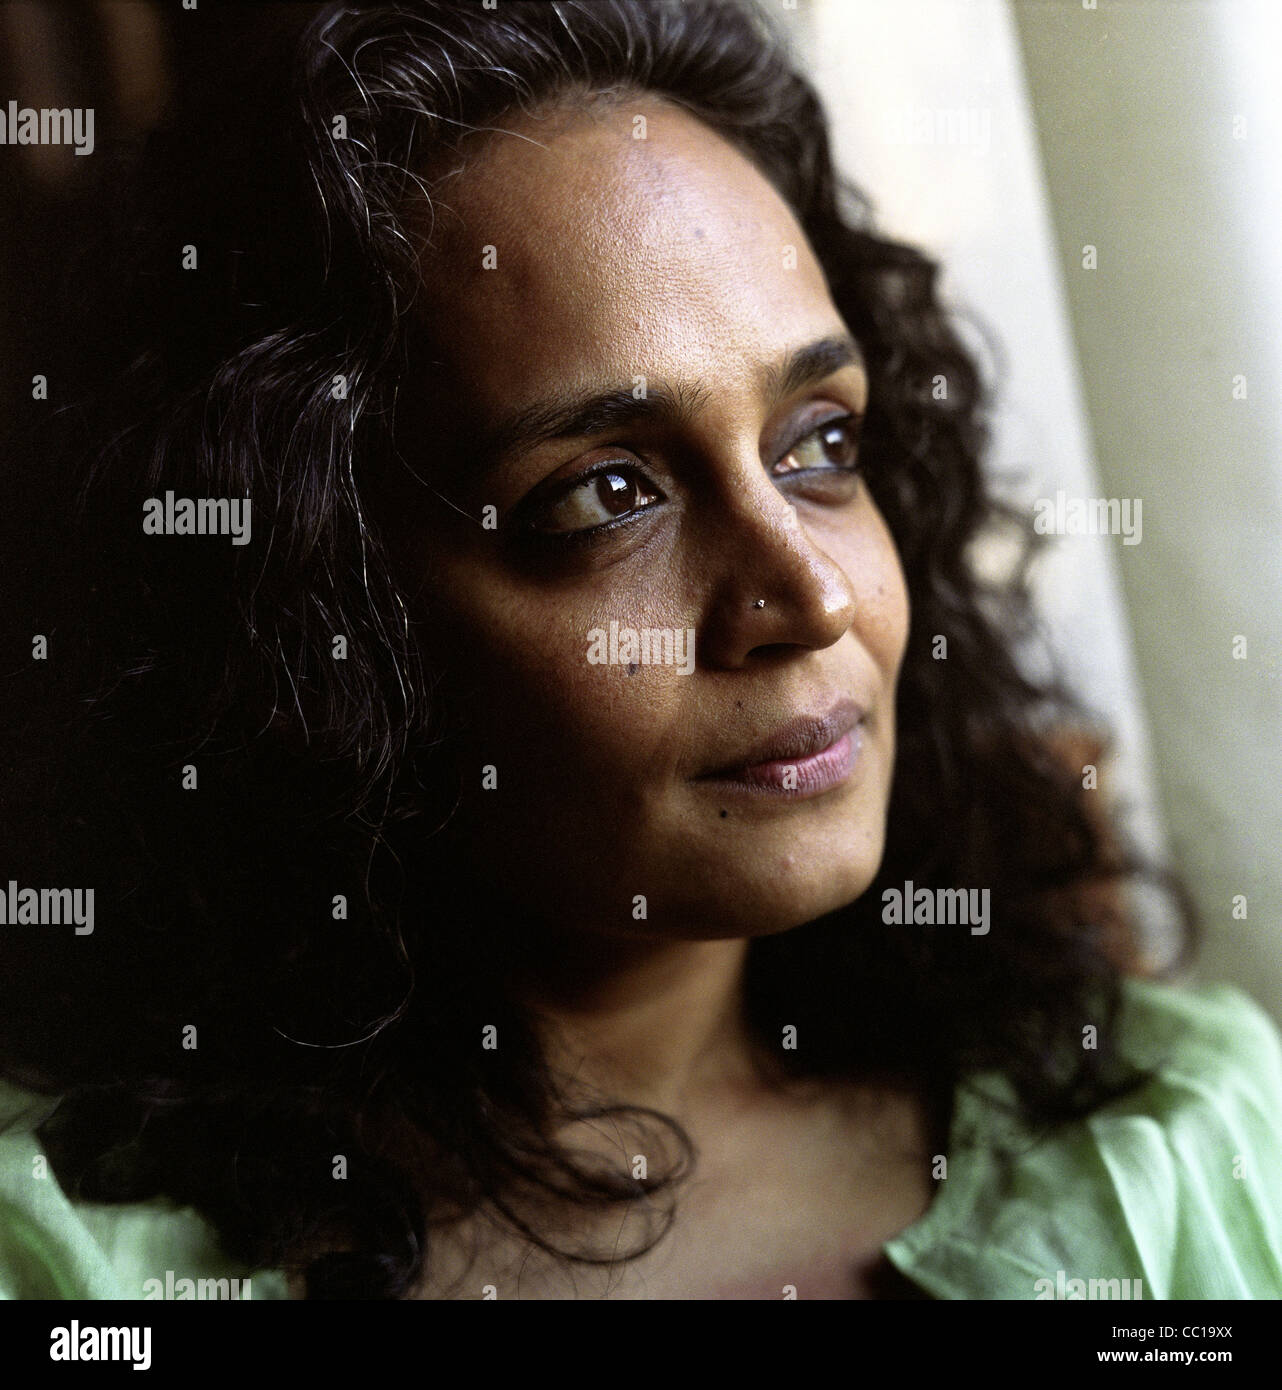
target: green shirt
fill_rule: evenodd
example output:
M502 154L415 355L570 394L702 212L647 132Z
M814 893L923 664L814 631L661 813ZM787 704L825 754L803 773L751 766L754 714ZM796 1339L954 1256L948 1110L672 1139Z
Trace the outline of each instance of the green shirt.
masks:
M1275 1025L1245 994L1224 984L1190 989L1127 980L1122 1050L1157 1075L1135 1094L1035 1139L992 1099L1011 1095L1007 1083L994 1073L958 1089L946 1166L927 1214L883 1247L892 1265L929 1295L946 1299L1131 1298L1282 1298L1282 1043ZM69 1202L48 1169L34 1131L53 1103L0 1084L0 1295L10 1298L280 1298L288 1296L282 1272L248 1270L224 1256L210 1227L192 1210L161 1200L124 1206Z

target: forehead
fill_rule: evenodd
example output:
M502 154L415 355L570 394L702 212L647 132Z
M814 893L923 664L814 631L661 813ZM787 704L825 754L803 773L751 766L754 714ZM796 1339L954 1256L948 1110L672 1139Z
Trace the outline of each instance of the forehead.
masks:
M557 387L599 384L603 376L627 381L636 374L724 379L730 371L754 377L757 365L841 325L822 274L788 205L748 159L687 112L651 96L557 112L543 119L506 119L437 190L419 305L441 370L464 382L479 408L499 408Z

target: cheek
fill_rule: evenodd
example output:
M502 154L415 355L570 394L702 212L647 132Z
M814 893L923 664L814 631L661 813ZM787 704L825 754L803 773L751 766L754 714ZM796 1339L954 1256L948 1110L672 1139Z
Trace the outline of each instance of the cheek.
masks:
M910 608L906 581L895 544L887 526L872 502L867 500L857 523L832 538L832 548L827 551L845 573L855 594L857 613L854 624L855 634L884 675L891 680L897 675L906 648L910 618Z
M438 606L428 643L439 655L439 668L446 671L444 695L468 730L464 744L474 755L497 765L501 782L528 790L539 802L565 805L619 792L630 768L656 756L665 722L663 712L672 703L671 670L642 666L633 676L620 666L592 664L588 659L590 631L607 621L599 596L515 589L510 583L461 570L441 577L451 602ZM546 795L553 789L575 790L574 797Z

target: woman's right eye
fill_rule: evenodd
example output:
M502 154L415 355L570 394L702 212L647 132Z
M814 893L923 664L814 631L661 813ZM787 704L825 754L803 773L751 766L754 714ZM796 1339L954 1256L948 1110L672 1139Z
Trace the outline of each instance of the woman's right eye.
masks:
M542 503L529 516L527 524L530 530L547 534L563 534L587 532L625 518L661 500L661 494L634 468L613 462L573 482L550 501Z

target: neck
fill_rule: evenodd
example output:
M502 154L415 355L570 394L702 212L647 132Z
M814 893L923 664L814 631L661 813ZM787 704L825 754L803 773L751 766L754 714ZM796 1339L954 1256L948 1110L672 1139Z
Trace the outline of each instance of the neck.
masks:
M529 973L522 990L540 1025L553 1068L609 1100L652 1107L680 1116L701 1101L751 1079L752 1049L744 1019L743 984L748 941L738 940L649 942L594 949L577 942L568 949L547 951L545 958L567 963Z

